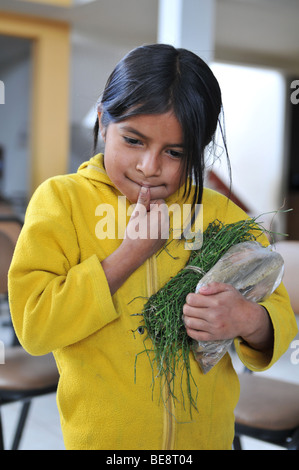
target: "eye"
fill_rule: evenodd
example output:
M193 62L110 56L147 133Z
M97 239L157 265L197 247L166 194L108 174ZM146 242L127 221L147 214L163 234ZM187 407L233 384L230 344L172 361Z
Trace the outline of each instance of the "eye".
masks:
M140 140L130 137L124 136L123 138L126 143L132 146L142 145L142 142Z
M173 150L168 150L167 153L173 158L178 159L182 159L184 155L183 152L181 152Z

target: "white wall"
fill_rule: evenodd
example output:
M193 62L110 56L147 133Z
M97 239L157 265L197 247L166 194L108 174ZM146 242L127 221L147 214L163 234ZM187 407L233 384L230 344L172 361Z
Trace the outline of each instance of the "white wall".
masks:
M120 42L115 43L108 41L101 37L81 32L74 30L72 34L72 43L71 66L70 80L71 90L71 112L70 119L71 123L81 123L93 104L95 104L99 96L103 90L108 77L119 60L134 46L130 44L124 44Z
M233 190L240 199L256 214L278 210L283 204L285 195L283 193L285 169L284 140L285 106L285 85L283 77L276 71L259 68L247 67L216 63L211 66L222 88L226 128L227 141L232 168L233 184ZM226 165L223 158L223 165L216 164L214 169L216 173L227 181Z
M94 117L90 116L93 124L96 118L96 102L103 91L108 78L115 66L124 55L134 48L143 44L143 40L128 38L121 37L109 38L101 35L101 30L97 35L91 32L83 29L78 29L74 28L72 32L71 73L70 71L70 114L71 136L71 146L69 164L69 169L71 172L76 171L79 165L85 160L89 159L92 155L93 139L92 128L86 128L84 122L86 117L94 109ZM148 42L154 42L155 38L148 37Z

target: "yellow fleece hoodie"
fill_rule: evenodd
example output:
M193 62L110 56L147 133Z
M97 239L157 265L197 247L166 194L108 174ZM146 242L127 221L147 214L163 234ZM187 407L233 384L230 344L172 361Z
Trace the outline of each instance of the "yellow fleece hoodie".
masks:
M147 354L143 353L145 335L140 326L141 317L132 315L141 312L145 299L161 287L186 264L190 253L181 242L169 245L170 255L164 251L158 257L153 256L134 272L112 297L100 262L108 256L120 245L121 238L99 240L100 207L103 203L112 205L118 220L118 198L120 194L108 178L103 165L103 155L99 154L83 164L76 174L55 177L42 184L35 193L28 207L24 227L18 241L9 274L9 296L13 323L21 344L32 356L53 352L60 374L57 398L66 449L148 450L231 449L234 432L234 411L239 395L239 384L228 353L208 374L203 375L196 361L191 357L192 373L198 388L198 411L190 418L188 405L184 411L180 383L177 387L178 401L168 400L165 407L159 384L152 387L153 373ZM285 351L298 330L285 289L282 284L264 304L271 317L275 333L274 353L269 357L237 342L237 350L243 362L254 371L270 367ZM203 196L204 230L216 217L227 224L242 219L247 215L223 196L205 188ZM180 203L179 192L168 199L167 203ZM136 384L134 378L135 360L137 353ZM185 398L187 394L183 379L182 386Z

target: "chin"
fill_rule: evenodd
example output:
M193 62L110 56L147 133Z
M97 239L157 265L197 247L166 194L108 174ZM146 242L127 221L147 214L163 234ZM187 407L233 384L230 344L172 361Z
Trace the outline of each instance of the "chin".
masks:
M136 204L138 199L138 194L135 195L134 193L132 194L133 193L124 192L120 191L123 196L125 196L128 201L132 204Z

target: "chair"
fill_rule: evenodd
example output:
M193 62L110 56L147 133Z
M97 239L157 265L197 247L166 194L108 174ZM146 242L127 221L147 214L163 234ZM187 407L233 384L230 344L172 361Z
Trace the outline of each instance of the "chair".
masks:
M289 450L299 450L299 384L290 383L246 372L239 374L240 386L240 399L235 411L235 429L234 450L242 450L240 437L247 436L282 447ZM299 314L299 288L298 284L299 264L299 241L278 241L275 248L283 256L285 263L285 272L283 281L289 293L291 304L295 314Z
M0 450L4 450L4 442L1 418L1 407L6 404L18 401L22 402L22 406L20 415L12 445L12 450L18 449L32 399L36 397L55 392L57 387L59 376L53 356L50 354L38 357L34 357L30 355L14 340L12 345L4 348L4 364L0 363ZM7 233L0 231L0 295L2 299L7 297L7 275L15 244ZM8 217L4 216L6 224L8 221ZM12 216L9 221L16 221ZM0 215L0 227L2 219Z
M1 408L3 405L18 401L22 401L22 406L20 415L11 449L17 451L28 414L32 399L36 397L56 392L59 376L53 356L50 354L43 356L34 357L30 355L20 346L14 346L5 348L5 363L0 366L0 450L4 450L4 441L1 420Z
M240 437L245 436L280 446L289 450L299 450L299 385L257 375L248 373L241 373L239 377L241 390L240 399L235 411L235 429L234 450L242 450Z
M3 305L8 309L8 277L7 279L8 270L12 257L14 250L15 245L10 236L6 233L0 230L0 301L1 313ZM13 344L15 345L19 344L19 343L15 334L13 331ZM13 330L12 325L10 318L5 325L8 326ZM1 226L1 217L0 219L0 228Z

